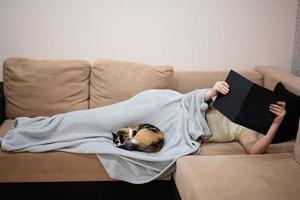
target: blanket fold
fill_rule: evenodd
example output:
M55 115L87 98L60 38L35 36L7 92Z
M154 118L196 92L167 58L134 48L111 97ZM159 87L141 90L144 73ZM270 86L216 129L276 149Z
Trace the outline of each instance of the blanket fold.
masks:
M52 150L79 153L93 153L97 154L108 174L113 178L137 184L145 183L169 174L174 170L176 160L180 157L185 155L192 154L198 151L201 144L195 141L200 137L207 137L211 135L209 128L205 120L205 112L208 106L204 101L203 96L204 90L196 90L187 94L183 94L170 90L153 90L144 91L125 101L115 104L103 107L93 109L70 112L49 117L39 117L33 118L21 117L16 119L14 123L14 128L6 134L1 143L1 147L4 151L29 152L43 152ZM141 123L148 123L156 126L165 133L165 145L158 153L147 153L135 151L129 151L119 148L113 146L111 131L115 131L120 128Z

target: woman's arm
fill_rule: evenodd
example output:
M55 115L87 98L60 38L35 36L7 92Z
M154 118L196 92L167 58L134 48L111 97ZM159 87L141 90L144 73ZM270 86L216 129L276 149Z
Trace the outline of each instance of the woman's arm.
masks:
M204 98L205 102L208 102L212 97L217 96L218 92L219 92L225 95L229 92L229 85L224 81L218 81L214 84L213 88L206 90L206 92L204 94Z
M283 102L277 102L277 104L271 104L269 108L271 112L275 114L276 116L266 135L260 138L258 138L258 136L257 132L253 131L254 134L250 134L250 133L245 136L240 138L239 141L245 149L249 154L260 154L265 152L271 143L286 113L285 107L285 103Z

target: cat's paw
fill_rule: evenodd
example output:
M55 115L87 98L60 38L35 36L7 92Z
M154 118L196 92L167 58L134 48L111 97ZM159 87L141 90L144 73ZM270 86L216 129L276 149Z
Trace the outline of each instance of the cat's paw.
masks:
M121 147L123 145L121 143L115 144L117 143L113 143L113 146L116 147Z

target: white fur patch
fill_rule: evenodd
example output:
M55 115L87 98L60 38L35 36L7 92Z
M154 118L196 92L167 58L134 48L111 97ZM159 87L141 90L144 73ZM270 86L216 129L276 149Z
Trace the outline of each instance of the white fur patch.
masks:
M131 143L136 144L138 143L136 139L132 139L131 142Z
M129 134L128 132L129 138L131 138L133 137L133 131L130 127L129 130Z
M122 145L120 141L119 140L117 144L114 143L113 145L116 147L118 147Z

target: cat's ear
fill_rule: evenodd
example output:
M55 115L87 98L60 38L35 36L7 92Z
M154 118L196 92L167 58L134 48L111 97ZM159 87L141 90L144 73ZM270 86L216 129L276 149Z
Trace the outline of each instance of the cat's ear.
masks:
M113 136L114 136L118 135L112 131L111 132Z

